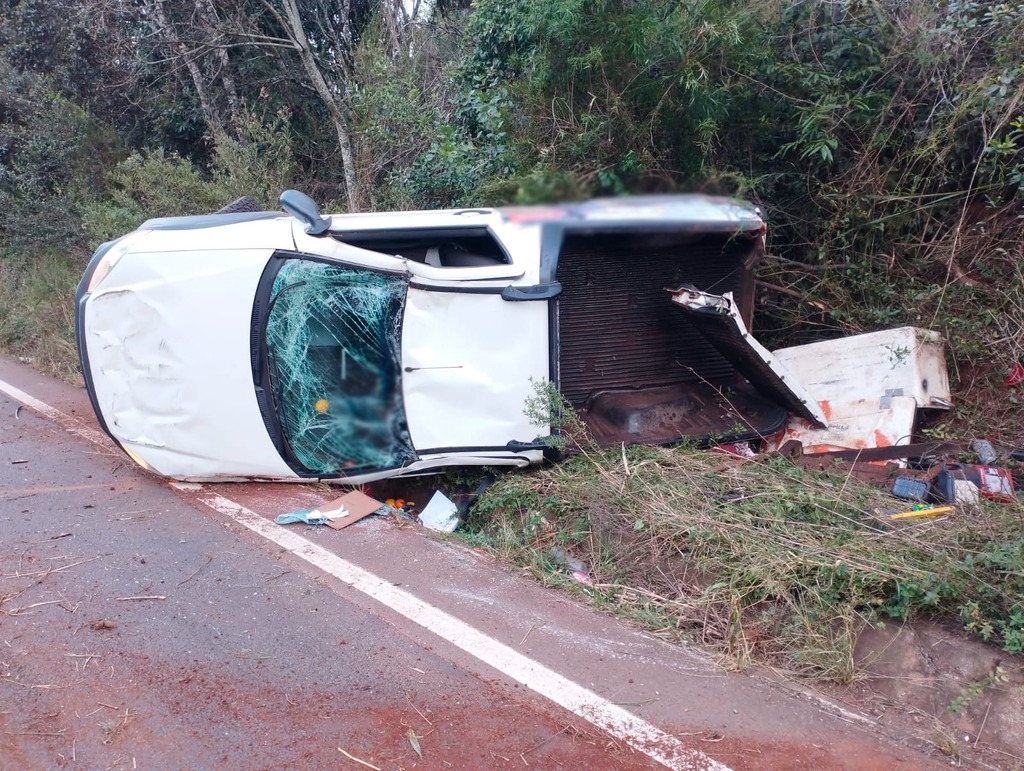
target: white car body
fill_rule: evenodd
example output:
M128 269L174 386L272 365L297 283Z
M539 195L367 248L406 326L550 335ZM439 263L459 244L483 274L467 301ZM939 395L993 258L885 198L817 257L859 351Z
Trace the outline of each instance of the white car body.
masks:
M102 426L133 459L163 476L194 481L237 479L284 480L328 479L352 483L435 470L450 465L524 465L542 460L551 428L532 424L524 407L541 382L559 380L557 300L560 290L552 260L566 233L581 233L585 239L649 229L654 233L714 233L726 243L739 233L756 255L763 249L763 223L756 209L729 201L679 196L530 209L472 210L302 217L268 213L226 214L149 221L134 232L99 249L80 285L75 308L79 350L88 389ZM276 360L259 352L269 344L256 319L293 311L280 310L293 286L312 293L306 280L272 290L268 277L278 262L304 270L306 260L325 276L333 271L364 271L404 286L396 402L404 406L403 439L408 445L400 463L379 467L333 468L327 473L302 467L281 440L280 386L260 404L259 387ZM314 407L327 415L334 405L321 398ZM470 247L486 243L492 251L477 256ZM441 247L421 247L434 232ZM387 253L391 244L402 245L402 253Z

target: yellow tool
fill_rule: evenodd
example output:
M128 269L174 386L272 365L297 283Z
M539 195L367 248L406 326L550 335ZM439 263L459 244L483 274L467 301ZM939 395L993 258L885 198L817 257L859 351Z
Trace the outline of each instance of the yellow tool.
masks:
M935 507L910 511L889 515L890 519L932 518L942 514L952 512L955 508L952 506L944 506L940 507Z

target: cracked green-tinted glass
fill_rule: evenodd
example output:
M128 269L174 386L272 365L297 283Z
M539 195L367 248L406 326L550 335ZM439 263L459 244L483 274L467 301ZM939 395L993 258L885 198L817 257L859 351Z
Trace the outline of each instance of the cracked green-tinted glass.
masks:
M400 329L407 284L401 276L302 260L288 260L275 278L266 338L277 412L286 439L295 457L308 471L330 475L401 466L416 459L407 431L400 385Z

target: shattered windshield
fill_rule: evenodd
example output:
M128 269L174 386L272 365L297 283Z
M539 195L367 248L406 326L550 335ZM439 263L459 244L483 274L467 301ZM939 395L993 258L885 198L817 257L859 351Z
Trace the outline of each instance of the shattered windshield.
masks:
M299 259L287 260L275 278L266 330L267 351L277 413L285 437L293 455L308 471L324 474L346 474L354 471L402 466L416 458L408 436L400 385L400 328L407 283L402 276Z

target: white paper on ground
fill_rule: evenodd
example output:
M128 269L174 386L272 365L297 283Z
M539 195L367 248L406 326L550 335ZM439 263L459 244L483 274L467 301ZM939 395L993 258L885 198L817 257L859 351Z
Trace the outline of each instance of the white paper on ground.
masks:
M458 507L440 491L436 491L426 506L419 514L420 521L424 526L437 531L446 532L453 532L459 524Z

